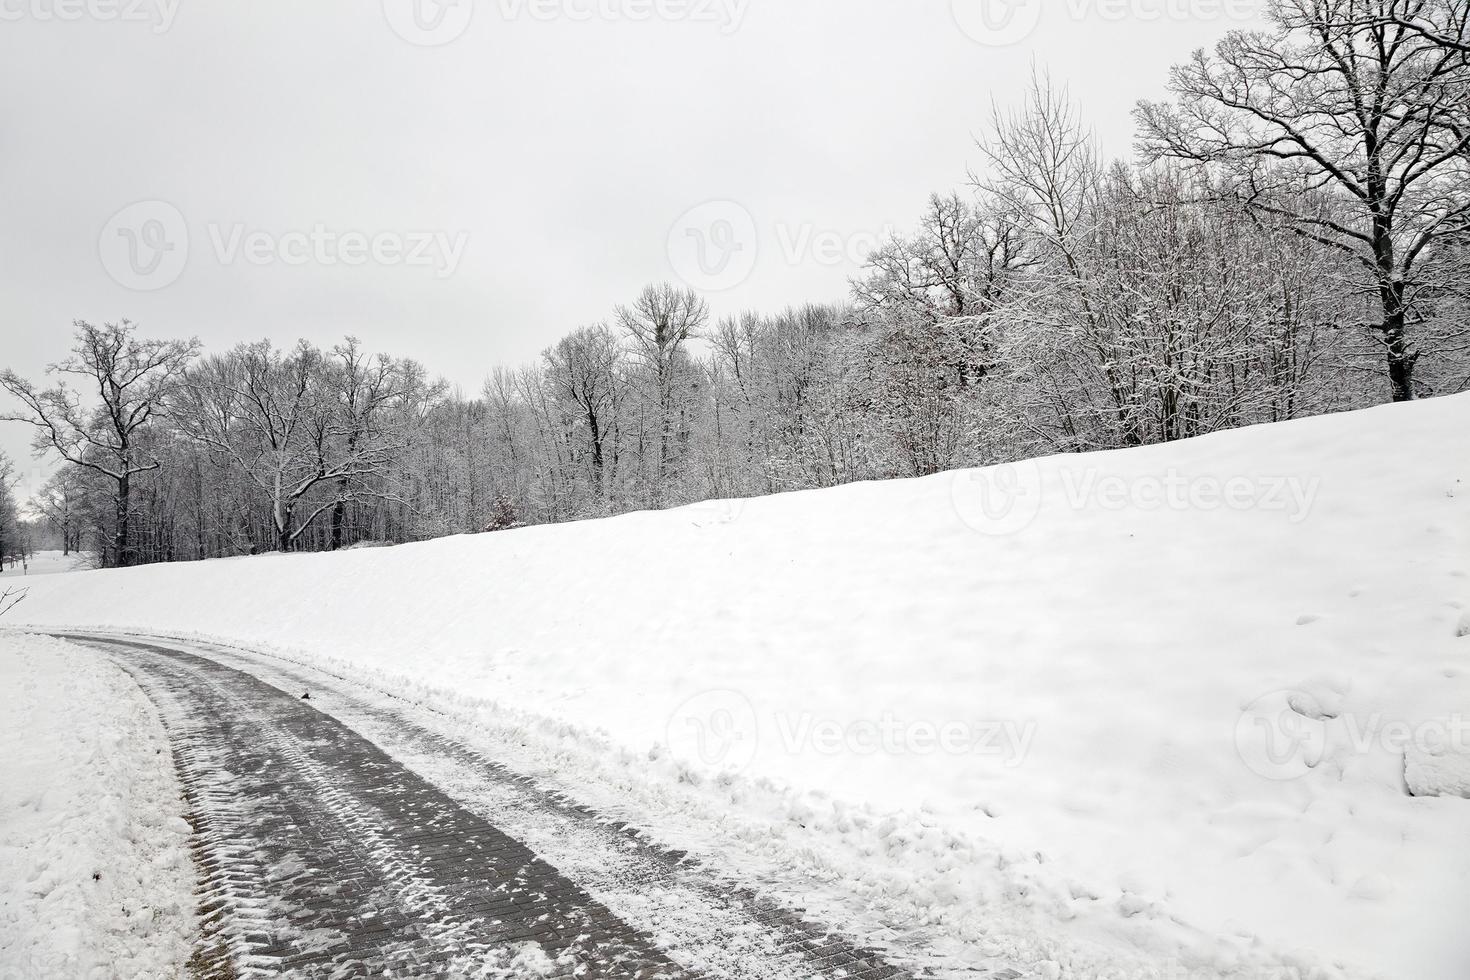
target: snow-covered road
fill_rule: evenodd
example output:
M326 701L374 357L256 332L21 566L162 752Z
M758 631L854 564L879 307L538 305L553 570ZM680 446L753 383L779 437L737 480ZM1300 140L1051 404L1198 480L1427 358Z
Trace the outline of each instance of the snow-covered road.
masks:
M154 638L67 634L63 637L107 655L134 676L160 711L178 758L205 868L206 913L199 957L205 976L277 975L332 976L382 975L801 978L884 978L910 975L853 939L816 925L562 796L548 794L497 764L361 698L343 681L229 648ZM966 976L1018 976L1010 971L979 969Z
M1470 394L1124 450L1050 458L1013 466L333 554L287 554L33 576L5 627L166 635L288 690L335 673L342 681L318 704L466 807L530 847L620 916L681 937L699 920L666 894L594 889L607 854L463 759L398 734L405 720L620 820L817 921L836 924L907 968L940 973L1013 969L1050 980L1359 980L1461 980L1470 975L1465 896L1470 893L1470 751L1462 734L1470 689Z

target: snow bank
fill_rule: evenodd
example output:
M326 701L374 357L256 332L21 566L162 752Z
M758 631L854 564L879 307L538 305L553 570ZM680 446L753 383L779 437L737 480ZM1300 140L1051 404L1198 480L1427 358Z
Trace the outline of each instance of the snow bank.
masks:
M166 740L149 703L127 675L111 664L53 639L0 634L0 898L0 978L154 978L184 975L194 930L194 871L187 849L189 825L181 818L182 802Z
M270 556L112 572L81 572L36 579L14 622L189 633L321 657L600 731L614 744L687 773L725 768L819 793L785 815L811 832L846 833L856 812L881 814L868 854L923 881L917 913L941 920L973 894L945 887L968 870L949 840L981 840L1034 858L1033 883L983 897L994 902L1044 903L1060 922L1118 946L1145 947L1155 933L1206 947L1220 936L1405 980L1460 980L1470 974L1470 937L1463 928L1470 888L1470 801L1409 794L1406 759L1424 751L1438 760L1467 740L1460 716L1470 696L1470 397L1461 396L1221 434L1176 445L1041 460L1013 466L335 555Z

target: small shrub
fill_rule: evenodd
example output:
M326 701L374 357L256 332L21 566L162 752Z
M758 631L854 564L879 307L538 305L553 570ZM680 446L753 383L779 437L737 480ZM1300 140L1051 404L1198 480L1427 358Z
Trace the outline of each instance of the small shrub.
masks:
M490 520L482 530L486 533L507 530L523 526L519 519L515 506L507 497L497 496L492 505L492 512Z

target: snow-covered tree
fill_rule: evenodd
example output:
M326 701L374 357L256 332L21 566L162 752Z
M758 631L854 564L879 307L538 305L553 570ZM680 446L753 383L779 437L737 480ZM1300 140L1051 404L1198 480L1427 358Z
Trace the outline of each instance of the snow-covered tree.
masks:
M1350 258L1360 271L1359 286L1373 299L1374 316L1367 323L1385 354L1391 396L1395 402L1415 398L1414 369L1425 352L1418 329L1426 318L1424 302L1445 285L1432 275L1434 251L1470 231L1470 101L1470 64L1461 48L1465 29L1464 0L1279 0L1270 7L1274 32L1233 31L1209 54L1202 51L1171 73L1175 104L1143 102L1139 105L1140 145L1149 157L1199 161L1226 166L1252 207L1290 220L1302 237ZM1318 206L1317 189L1333 194L1340 206L1327 211ZM1310 193L1283 194L1282 187L1303 187Z
M40 389L10 370L0 372L0 386L22 404L22 411L0 416L0 421L22 421L36 428L34 446L38 452L53 452L68 464L91 470L110 481L114 505L112 542L106 562L122 567L135 563L129 535L131 494L134 477L160 468L160 459L141 448L142 436L162 415L186 368L198 349L197 341L139 339L134 324L126 320L100 327L78 320L71 355L47 370L58 381L53 387ZM78 379L87 394L74 390L67 381Z

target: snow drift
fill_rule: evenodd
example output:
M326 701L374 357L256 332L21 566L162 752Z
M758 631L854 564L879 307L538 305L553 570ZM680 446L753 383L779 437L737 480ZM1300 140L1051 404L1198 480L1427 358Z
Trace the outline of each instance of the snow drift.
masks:
M1125 918L1157 916L1362 971L1417 980L1457 980L1470 974L1470 940L1463 928L1470 885L1470 809L1463 718L1470 691L1470 395L1218 434L1186 443L1047 459L1011 466L333 555L282 555L36 578L11 623L189 633L349 663L604 732L615 744L696 770L734 769L979 837L1022 851L1090 885L1059 900Z

